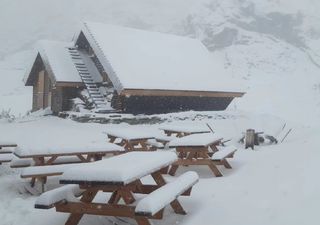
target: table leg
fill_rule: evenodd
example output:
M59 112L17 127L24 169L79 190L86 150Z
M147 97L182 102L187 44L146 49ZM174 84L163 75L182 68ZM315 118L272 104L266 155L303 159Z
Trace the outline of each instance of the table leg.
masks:
M65 224L66 225L77 225L83 216L85 214L79 213L71 213L68 219ZM86 203L88 203L92 202L98 191L96 190L88 190L84 192L82 198L79 200Z
M138 225L151 225L148 219L144 217L137 217L133 218L135 219Z
M117 204L121 198L121 197L118 193L118 191L114 191L111 196L108 202L110 204Z
M231 165L229 163L226 159L223 159L222 161L222 165L223 164L225 168L230 169L232 169Z

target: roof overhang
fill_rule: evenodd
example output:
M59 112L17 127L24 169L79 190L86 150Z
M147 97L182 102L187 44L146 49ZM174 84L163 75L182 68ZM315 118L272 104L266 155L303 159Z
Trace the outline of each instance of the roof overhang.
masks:
M181 90L162 90L142 89L126 89L122 91L121 91L120 95L125 96L161 96L166 97L164 96L171 97L175 96L178 97L206 97L225 98L230 98L241 97L246 93L244 92L221 92L205 91L201 91Z

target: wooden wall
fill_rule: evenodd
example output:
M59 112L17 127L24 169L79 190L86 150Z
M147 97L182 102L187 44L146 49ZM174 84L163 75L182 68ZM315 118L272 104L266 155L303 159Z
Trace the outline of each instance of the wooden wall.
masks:
M53 86L51 81L46 71L45 70L41 70L36 77L36 80L33 87L33 102L32 111L35 111L49 107L50 107L54 114L57 114L62 111L70 110L72 106L71 98L72 99L78 96L78 88L70 87L57 86Z
M52 87L51 82L45 70L40 70L42 71L38 72L38 76L36 76L36 80L33 87L33 104L32 111L34 111L45 108L51 106L51 99L52 99L51 95L51 91Z
M113 106L117 109L127 113L140 114L140 113L149 114L164 113L184 111L192 110L201 111L216 111L225 110L234 98L230 97L196 97L188 96L190 97L174 96L133 96L127 97L121 96L117 96L118 99L112 101L114 102Z

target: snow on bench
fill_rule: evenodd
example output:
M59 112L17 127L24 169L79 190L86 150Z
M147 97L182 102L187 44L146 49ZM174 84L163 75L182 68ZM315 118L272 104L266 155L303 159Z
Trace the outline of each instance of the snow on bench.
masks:
M14 157L11 162L10 165L11 168L15 168L28 167L33 165L34 163L35 162L31 159L20 159L16 157Z
M181 138L177 138L169 142L169 147L173 148L176 147L183 147L188 146L192 147L199 146L208 146L223 139L219 134L215 133L202 133L200 134L194 134L186 136Z
M106 159L86 164L80 165L75 168L71 168L65 172L60 180L60 183L77 183L75 184L91 183L108 184L112 183L127 184L138 179L157 171L165 167L170 165L177 160L177 155L173 152L161 152L157 151L153 152L140 152L131 152Z
M233 146L217 146L218 151L213 154L211 158L213 160L221 160L229 157L235 153L236 150L237 152L237 148Z
M25 167L34 166L35 163L33 159L25 158L20 159L16 157L15 156L11 162L10 167L13 168L20 168ZM76 163L80 163L82 161L76 156L64 156L56 159L53 163L53 165L66 164Z
M78 185L69 184L71 185L66 185L53 190L51 190L40 195L37 199L35 203L35 208L42 209L48 209L52 208L56 204L65 201L71 201L75 202L76 201L80 201L76 198L81 195L83 191L80 189Z
M151 139L146 142L146 143L151 146L155 148L156 149L163 149L165 146L161 143L155 140L155 139Z
M15 143L10 142L6 142L0 141L0 149L4 147L17 147L17 144Z
M138 203L135 209L136 215L147 216L153 216L167 205L176 199L183 193L192 187L196 183L198 182L199 178L198 173L191 171L189 171L180 176L175 180L165 185L154 191L148 195L140 201Z
M13 157L13 155L11 154L0 154L0 165L2 163L11 162L11 161Z
M40 166L36 166L24 168L21 172L21 178L25 178L42 177L53 176L62 175L66 170L77 166L81 164L63 164L61 165L54 165Z
M28 158L34 156L42 156L47 157L45 156L60 155L65 155L82 154L95 153L99 152L103 153L124 151L123 147L120 146L115 144L106 142L107 143L92 143L85 145L79 145L65 146L65 145L50 147L33 146L27 147L17 147L14 153L14 154L20 158Z

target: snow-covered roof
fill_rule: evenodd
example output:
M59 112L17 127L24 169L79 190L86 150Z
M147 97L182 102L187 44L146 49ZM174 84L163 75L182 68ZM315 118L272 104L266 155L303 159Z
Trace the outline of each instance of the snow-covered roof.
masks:
M68 47L73 47L73 43L68 42L64 42L50 41L44 40L39 42L39 52L42 58L50 67L51 71L54 75L57 82L82 82L78 72L75 67L68 51Z
M76 68L69 52L68 48L74 47L74 42L62 42L56 41L42 40L39 41L37 50L44 64L47 71L52 74L53 78L55 82L62 82L83 83ZM93 63L88 56L80 52L80 54L89 71L92 75L93 79L97 82L101 82L102 78ZM29 76L32 71L31 68L26 75L25 82L27 82Z
M195 91L234 92L241 92L241 87L231 79L224 69L222 65L216 65L209 52L203 44L199 40L175 35L156 32L145 31L136 29L104 24L100 23L86 22L82 30L98 58L118 91L125 89L139 89Z

